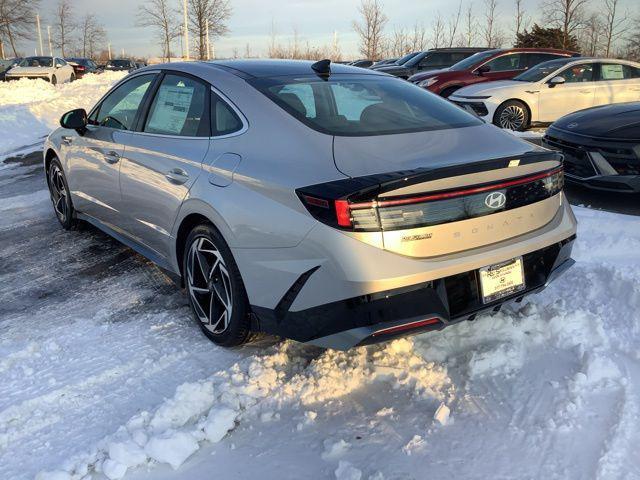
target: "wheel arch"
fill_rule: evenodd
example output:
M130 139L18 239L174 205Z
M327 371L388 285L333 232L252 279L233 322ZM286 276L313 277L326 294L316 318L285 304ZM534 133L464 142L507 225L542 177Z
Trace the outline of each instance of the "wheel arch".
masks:
M174 249L176 270L180 275L184 284L182 259L186 245L186 240L189 234L197 225L204 224L208 224L214 227L220 234L231 249L234 237L231 229L219 213L211 207L196 200L184 203L179 216L176 222L174 230L175 245Z
M48 147L44 155L44 165L45 175L47 179L47 184L49 181L48 176L49 168L53 159L56 158L60 158L56 151L51 147Z

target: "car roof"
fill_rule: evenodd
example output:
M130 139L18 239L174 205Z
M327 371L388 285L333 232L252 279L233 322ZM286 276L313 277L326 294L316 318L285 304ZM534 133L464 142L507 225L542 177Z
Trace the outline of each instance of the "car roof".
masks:
M297 60L263 59L234 59L232 60L221 60L198 62L214 67L218 67L243 78L271 77L280 76L307 75L315 73L311 67L315 61ZM331 63L331 74L338 74L345 73L350 74L359 74L382 75L373 70L335 63Z

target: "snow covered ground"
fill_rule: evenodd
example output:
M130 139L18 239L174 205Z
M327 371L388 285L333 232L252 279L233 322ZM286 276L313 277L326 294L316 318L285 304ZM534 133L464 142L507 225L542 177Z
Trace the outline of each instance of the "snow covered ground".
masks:
M99 75L89 74L75 82L55 86L45 81L25 79L9 82L0 82L0 159L16 153L27 153L41 148L43 140L50 131L58 126L61 115L74 108L84 108L89 110L109 88L114 83L126 74L122 72L106 72Z
M288 479L393 480L454 478L459 479L640 479L640 229L638 217L575 208L580 222L574 257L578 263L547 290L497 314L452 326L444 331L345 352L329 351L271 338L239 349L223 350L206 341L191 318L184 296L151 263L94 229L76 232L62 232L53 215L40 168L40 157L36 154L5 162L0 171L0 479L78 480L83 479ZM1 129L0 146L11 140Z

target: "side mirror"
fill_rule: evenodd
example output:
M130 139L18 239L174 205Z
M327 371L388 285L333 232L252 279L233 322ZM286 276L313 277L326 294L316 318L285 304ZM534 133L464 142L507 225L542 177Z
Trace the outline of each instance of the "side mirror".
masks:
M60 120L60 124L63 128L76 130L81 136L86 130L86 126L88 122L87 115L86 111L81 108L79 109L71 110L63 115Z
M560 85L565 83L565 78L561 76L555 76L548 81L549 88L553 88L557 85Z
M480 66L476 71L479 75L481 75L490 71L491 71L491 67L490 66L485 64L485 65Z

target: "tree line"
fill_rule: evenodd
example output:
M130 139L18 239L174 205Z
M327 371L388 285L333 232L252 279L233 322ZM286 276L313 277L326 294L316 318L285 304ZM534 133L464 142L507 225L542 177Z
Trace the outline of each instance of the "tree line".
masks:
M108 36L105 27L94 14L90 13L79 17L76 12L77 3L83 0L58 0L52 11L41 13L42 54L49 54L49 30L51 35L51 44L63 57L79 56L105 60L108 55ZM192 58L205 59L209 53L207 40L212 40L228 32L227 22L232 12L229 0L187 0L187 20L188 30L194 40L190 45L189 53ZM39 41L36 16L41 7L40 0L0 0L0 53L9 56L20 57L20 44L25 41L36 41L39 47ZM135 26L152 28L161 45L163 59L170 59L175 53L172 48L173 43L184 34L183 7L183 0L146 0L138 9Z
M640 59L640 16L634 18L631 12L622 9L620 0L543 0L537 8L538 14L534 15L526 11L523 0L509 0L514 15L508 25L498 14L498 0L482 0L479 13L472 1L460 1L455 11L446 18L436 11L427 30L425 24L416 22L411 28L394 28L392 32L387 31L388 20L382 0L362 0L358 8L359 18L352 23L359 40L359 53L365 58L373 60L398 57L410 52L430 48L479 46L493 48L506 46L558 48L577 51L590 56L602 55L607 57L614 56Z

